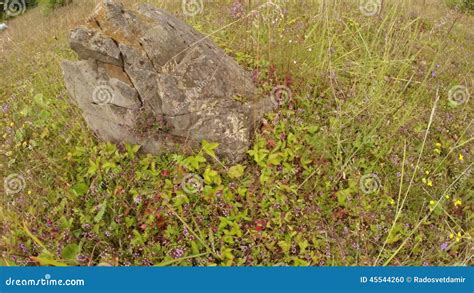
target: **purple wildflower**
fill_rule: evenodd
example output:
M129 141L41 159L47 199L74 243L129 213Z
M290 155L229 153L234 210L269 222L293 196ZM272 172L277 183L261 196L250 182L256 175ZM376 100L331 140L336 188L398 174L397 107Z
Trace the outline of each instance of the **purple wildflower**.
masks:
M255 84L258 84L259 82L260 73L258 69L256 69L252 71L252 79Z
M87 262L88 260L87 256L82 255L78 255L76 258L78 262L83 263Z
M175 259L183 257L185 252L184 249L180 248L178 248L174 249L171 253L173 258L175 258Z
M184 235L187 239L194 240L194 236L191 234L190 233L186 227L183 229L183 233Z
M5 113L7 113L9 109L9 105L6 103L5 102L2 106L2 111Z
M447 250L449 245L447 244L449 243L445 242L441 244L440 247L441 251L446 251Z
M349 230L347 226L344 226L343 231L344 234L347 235L349 234Z
M21 243L20 242L19 247L22 251L24 254L28 254L28 250L26 246L24 245L26 244Z
M138 196L134 198L134 201L137 205L141 203L142 201L142 197L140 196Z
M240 18L244 16L245 10L244 5L238 0L236 0L232 5L230 11L231 16L236 19Z

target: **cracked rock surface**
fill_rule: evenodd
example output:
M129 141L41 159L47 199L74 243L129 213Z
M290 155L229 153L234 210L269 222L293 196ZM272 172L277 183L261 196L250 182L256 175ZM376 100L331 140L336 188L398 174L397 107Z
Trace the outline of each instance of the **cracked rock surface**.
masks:
M77 27L70 33L70 45L79 57L80 61L63 61L62 67L67 89L80 108L89 127L103 140L118 143L124 142L142 145L143 151L156 154L168 151L188 151L199 145L200 141L205 140L220 143L217 154L234 162L243 159L250 144L255 127L265 113L272 110L273 105L269 97L257 97L256 90L248 73L211 41L186 24L167 12L147 4L141 5L135 10L125 10L120 4L107 0L99 4L85 25Z

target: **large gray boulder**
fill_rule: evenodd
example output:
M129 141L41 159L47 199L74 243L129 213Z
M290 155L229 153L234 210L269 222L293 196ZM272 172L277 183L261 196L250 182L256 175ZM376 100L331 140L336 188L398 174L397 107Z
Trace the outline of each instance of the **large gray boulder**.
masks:
M126 10L119 4L106 0L99 5L85 24L73 30L70 35L70 46L79 56L80 61L63 61L62 66L67 89L81 110L88 125L101 139L118 143L124 142L142 145L144 151L157 154L167 151L190 151L203 140L220 143L217 154L234 162L242 159L251 143L252 133L264 113L272 110L273 104L270 97L259 97L249 74L210 40L186 24L167 12L147 4L139 6L137 10Z

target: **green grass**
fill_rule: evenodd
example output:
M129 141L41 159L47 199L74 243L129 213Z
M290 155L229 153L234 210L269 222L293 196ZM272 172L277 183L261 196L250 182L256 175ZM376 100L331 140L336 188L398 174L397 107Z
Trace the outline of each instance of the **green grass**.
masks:
M206 2L203 13L192 18L183 16L177 2L151 1L156 5L174 12L219 44L243 66L251 70L262 94L269 95L276 86L285 86L289 94L280 109L267 115L246 160L235 167L214 157L214 144L204 141L202 151L191 156L172 154L157 156L141 154L137 147L99 142L87 128L77 107L71 104L63 83L59 65L61 60L75 58L67 43L67 31L95 7L90 0L61 8L46 16L32 10L12 21L11 40L2 44L5 54L0 57L0 96L5 109L0 122L3 129L1 171L4 178L16 173L24 179L17 193L4 193L0 199L0 234L1 264L37 265L357 265L472 265L473 202L472 183L473 107L466 90L472 93L472 67L473 53L472 16L458 12L451 16L443 1L434 1L428 10L411 1L385 1L379 15L366 16L358 9L358 1L334 1L321 5L322 1L281 1L281 14L263 8L259 18L245 17L251 9L246 1L244 17L235 19L228 13L233 1ZM450 101L449 91L460 88L462 103ZM195 184L181 184L192 173ZM254 10L263 2L249 1ZM38 32L48 22L50 30Z

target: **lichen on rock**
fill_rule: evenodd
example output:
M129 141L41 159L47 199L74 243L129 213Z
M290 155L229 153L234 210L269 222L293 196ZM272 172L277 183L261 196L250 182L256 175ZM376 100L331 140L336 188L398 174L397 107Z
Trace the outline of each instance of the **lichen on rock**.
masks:
M192 150L203 139L219 143L217 154L234 162L242 159L250 145L255 127L265 113L273 109L270 97L259 97L249 74L210 40L171 14L148 4L141 5L135 10L125 10L122 5L106 0L99 4L85 24L74 29L70 35L70 45L79 57L80 61L63 61L62 66L67 89L81 110L88 125L101 139L118 143L124 142L142 145L144 152L155 153Z

